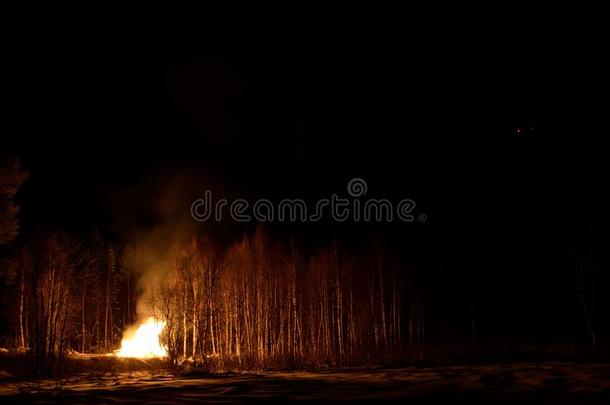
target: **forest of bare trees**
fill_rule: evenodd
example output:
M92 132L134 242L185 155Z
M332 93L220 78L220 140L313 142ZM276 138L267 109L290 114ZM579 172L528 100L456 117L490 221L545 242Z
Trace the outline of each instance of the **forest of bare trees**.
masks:
M404 298L404 280L398 260L378 241L362 249L344 249L336 242L304 254L297 244L273 241L260 229L253 234L244 236L228 246L220 247L207 237L193 237L189 243L176 243L159 255L164 258L155 266L162 269L153 280L140 277L147 269L136 269L133 260L134 248L127 246L119 249L96 233L85 242L56 230L40 234L24 245L12 259L14 292L8 318L13 320L11 334L3 344L31 353L39 375L53 374L66 352L109 353L119 347L123 331L143 317L152 315L166 322L161 342L166 346L170 363L176 365L187 359L202 364L213 362L217 367L250 368L371 364L398 359L417 344L424 330L417 304Z
M224 364L252 367L368 363L399 357L409 337L403 331L401 318L408 318L400 292L398 263L380 254L371 254L362 260L346 255L336 243L305 258L294 245L272 244L261 231L251 237L245 237L221 254L206 239L196 240L186 246L172 248L172 257L167 277L149 293L148 302L155 315L167 322L164 338L171 358L216 358Z
M38 376L57 374L67 353L109 354L118 349L125 332L152 315L166 324L161 337L170 367L188 363L218 369L245 369L371 365L417 358L469 356L487 344L498 345L505 331L516 324L540 334L535 323L520 322L521 318L537 320L534 310L553 295L529 300L528 308L516 306L529 284L517 279L511 287L520 295L494 294L498 285L483 272L485 263L497 271L497 261L464 261L462 270L456 262L408 262L409 254L393 250L379 237L346 245L335 241L312 246L289 239L274 239L261 228L229 240L207 234L151 229L131 239L132 243L114 241L98 232L85 236L53 227L31 229L21 236L16 216L19 208L12 199L27 174L16 160L8 160L0 171L0 249L0 303L0 349L14 349L32 360L32 372ZM592 218L581 219L569 251L570 261L554 279L572 313L573 340L584 340L595 356L607 356L608 328L603 321L608 303L599 286L606 285L604 241ZM546 316L564 313L550 306ZM507 318L512 320L507 328L502 325Z
M94 235L88 243L83 243L63 232L56 230L50 230L32 238L30 242L21 247L15 256L9 259L10 275L16 287L12 290L13 296L6 300L11 304L7 310L12 327L12 334L4 339L4 346L13 347L31 354L38 375L49 375L54 373L62 358L68 350L92 353L103 353L113 349L124 328L133 318L128 317L134 312L126 306L130 303L130 275L118 266L118 259L112 244L103 242L98 235Z
M121 243L97 231L87 236L54 227L37 227L20 234L16 215L19 209L12 198L27 175L16 160L8 160L0 171L0 302L0 349L31 359L33 373L38 376L56 375L61 370L62 360L71 353L111 354L118 349L125 332L152 315L166 324L161 337L170 367L186 364L216 369L311 368L378 364L415 359L470 357L485 351L485 345L500 347L506 332L516 325L532 335L541 334L539 315L564 317L571 314L569 340L585 342L593 356L608 356L607 300L601 291L607 284L607 257L603 248L607 241L592 218L579 219L572 243L566 244L569 263L537 277L538 284L515 277L505 278L501 289L491 272L519 269L512 261L502 268L496 260L412 260L405 244L391 246L381 238L313 244L286 238L274 238L262 228L227 238L216 238L210 233L179 232L175 223L143 232ZM552 294L540 295L547 287L547 276L564 298L557 300Z

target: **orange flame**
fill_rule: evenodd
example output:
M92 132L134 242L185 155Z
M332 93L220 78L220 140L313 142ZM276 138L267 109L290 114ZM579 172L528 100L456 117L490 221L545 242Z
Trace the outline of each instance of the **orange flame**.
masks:
M121 348L115 352L116 356L121 357L153 358L166 356L166 349L160 344L159 339L160 335L164 328L166 323L162 320L158 320L151 316L144 321L136 328L128 329L124 334L121 344Z

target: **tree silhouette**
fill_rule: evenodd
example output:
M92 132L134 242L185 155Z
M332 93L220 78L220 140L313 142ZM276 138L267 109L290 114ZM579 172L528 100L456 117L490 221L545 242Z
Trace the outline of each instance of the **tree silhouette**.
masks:
M0 245L13 241L18 234L19 228L18 218L19 206L14 203L14 197L20 187L29 175L27 171L22 170L18 159L12 158L0 158Z

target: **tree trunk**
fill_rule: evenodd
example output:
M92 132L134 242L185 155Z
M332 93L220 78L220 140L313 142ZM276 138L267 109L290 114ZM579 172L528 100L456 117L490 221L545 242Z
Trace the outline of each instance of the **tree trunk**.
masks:
M20 340L21 350L25 350L26 347L25 342L24 321L25 286L25 269L22 269L20 288L20 309L19 313L20 325Z

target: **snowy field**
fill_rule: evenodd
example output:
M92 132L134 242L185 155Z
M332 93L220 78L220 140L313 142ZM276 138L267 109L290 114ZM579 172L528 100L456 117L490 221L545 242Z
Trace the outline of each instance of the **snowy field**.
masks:
M269 401L277 402L308 401L323 402L340 400L352 402L401 401L408 404L463 403L507 404L512 403L586 404L591 403L610 404L610 364L544 363L516 363L501 365L455 366L437 367L414 367L365 371L315 372L262 372L188 378L142 372L110 374L102 376L83 375L60 381L20 382L4 380L0 385L0 402L41 403L148 403L167 404L171 403Z

